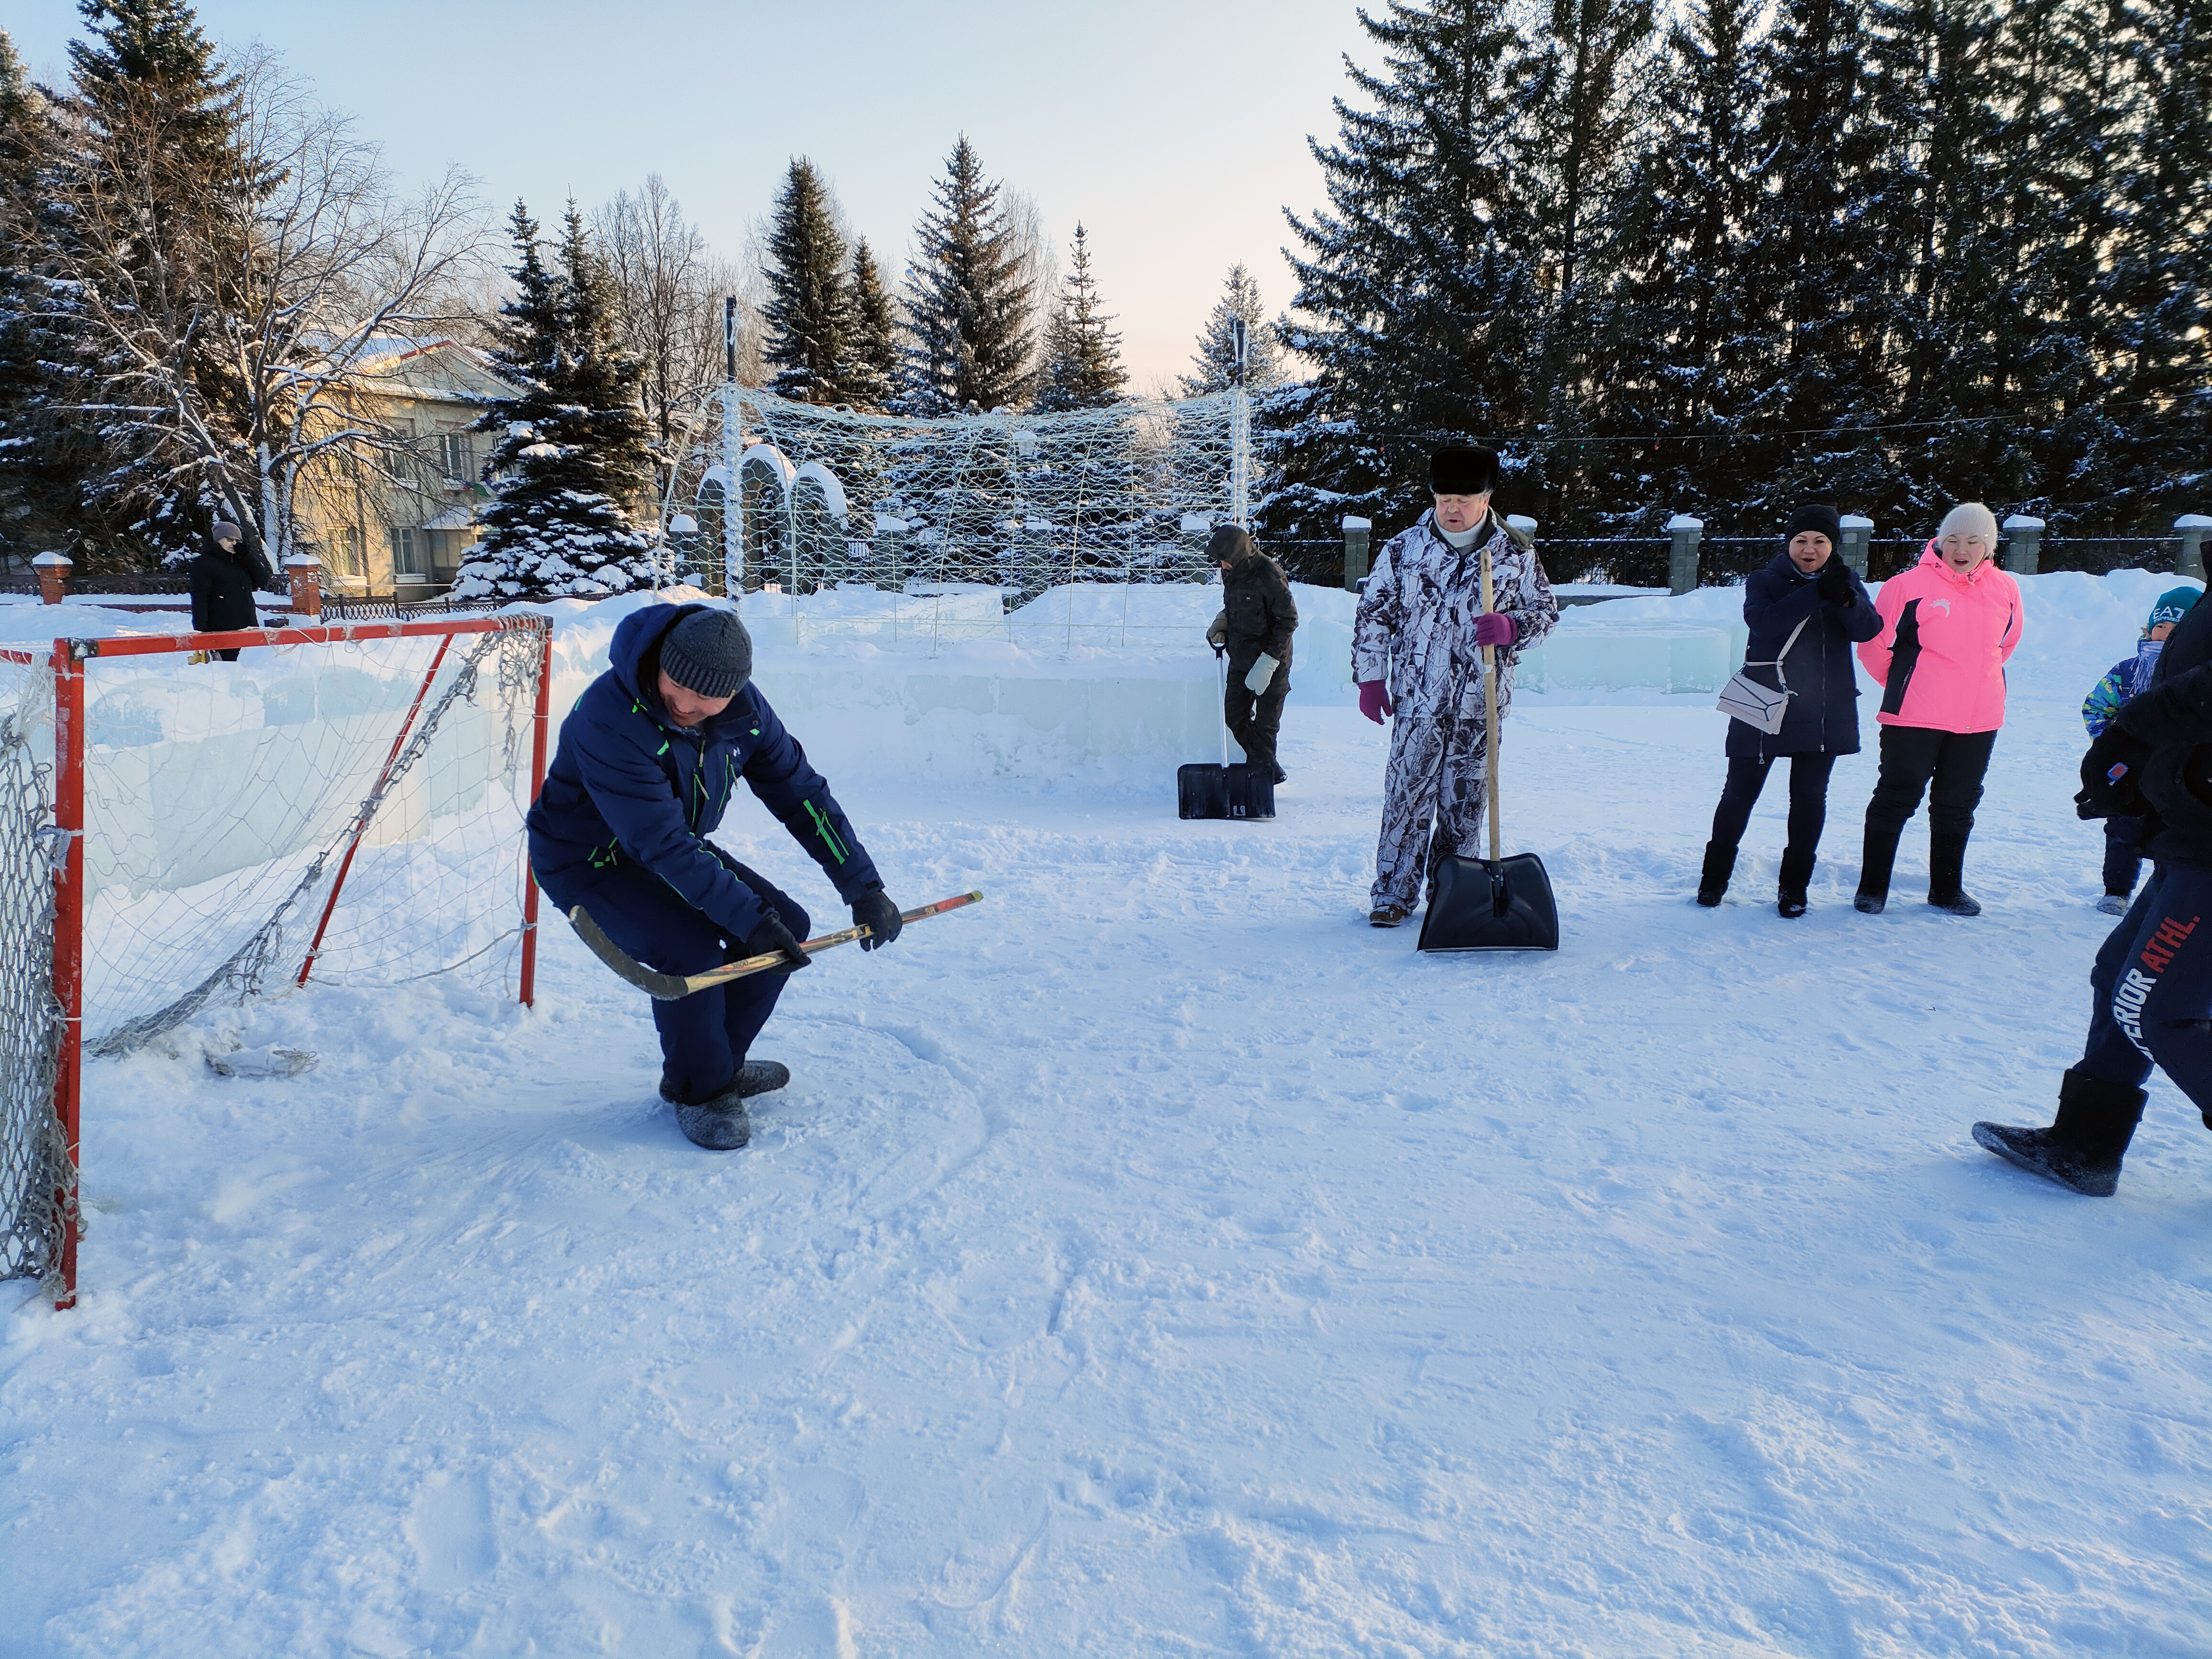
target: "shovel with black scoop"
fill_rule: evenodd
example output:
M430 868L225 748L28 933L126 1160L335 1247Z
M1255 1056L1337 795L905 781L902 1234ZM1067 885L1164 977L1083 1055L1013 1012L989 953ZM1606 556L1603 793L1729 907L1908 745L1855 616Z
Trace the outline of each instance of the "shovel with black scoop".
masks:
M761 954L687 976L653 970L626 954L603 930L581 904L568 912L571 923L591 951L615 974L659 1000L677 1000L715 986L790 963L781 951ZM975 890L902 913L902 922L911 923L980 902L984 895ZM804 941L799 948L809 956L870 936L870 928L860 925Z
M1443 952L1498 950L1558 950L1560 942L1558 913L1548 877L1540 859L1533 854L1506 859L1501 854L1499 748L1496 666L1493 647L1480 647L1485 680L1490 858L1485 860L1450 855L1438 860L1431 874L1434 890L1424 916L1418 950ZM1480 568L1482 610L1489 614L1493 604L1492 562L1486 546Z
M1232 818L1272 819L1275 817L1273 773L1252 763L1229 764L1227 758L1228 738L1225 708L1225 654L1219 647L1215 647L1220 690L1216 706L1223 711L1222 763L1188 763L1177 769L1178 817L1182 819Z

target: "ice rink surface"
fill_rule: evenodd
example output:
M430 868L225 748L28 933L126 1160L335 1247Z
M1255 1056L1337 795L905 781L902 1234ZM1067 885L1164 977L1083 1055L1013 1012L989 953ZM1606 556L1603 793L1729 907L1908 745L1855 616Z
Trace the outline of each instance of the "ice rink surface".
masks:
M868 733L795 722L906 905L981 886L986 904L916 927L886 952L834 951L797 977L759 1049L793 1068L739 1154L695 1151L659 1103L647 1006L553 926L536 1011L437 981L393 994L323 989L204 1017L173 1046L87 1072L84 1299L60 1316L18 1283L0 1333L0 1653L1705 1656L1846 1659L2212 1652L2212 1134L2160 1080L2114 1200L2081 1200L1996 1162L1966 1138L1974 1118L2045 1122L2085 1023L2100 835L2071 816L2080 699L2170 578L2031 578L2029 629L1966 873L1986 915L1956 920L1924 907L1925 819L1909 830L1887 915L1850 910L1872 753L1840 763L1808 916L1775 916L1783 781L1772 781L1723 908L1689 900L1723 763L1709 696L1525 697L1506 730L1506 843L1547 863L1565 923L1558 956L1431 958L1364 922L1385 736L1343 706L1291 705L1277 822L1177 823L1171 762L1079 779L902 776ZM740 807L720 839L842 926L828 885L764 813ZM203 1052L231 1042L313 1050L315 1069L286 1079L217 1077Z

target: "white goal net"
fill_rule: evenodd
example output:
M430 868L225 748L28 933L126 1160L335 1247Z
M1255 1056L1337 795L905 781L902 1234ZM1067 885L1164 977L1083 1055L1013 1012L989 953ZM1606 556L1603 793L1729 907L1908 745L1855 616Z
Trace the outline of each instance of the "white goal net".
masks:
M1214 574L1203 552L1213 526L1247 520L1249 410L1241 392L1185 401L1127 398L1104 408L1049 414L990 413L936 420L854 413L725 385L702 407L673 472L664 508L671 577L722 592L729 573L740 572L745 586L805 593L850 583L915 592L996 587L1012 605L1067 583L1203 581Z
M179 641L131 638L75 642L64 662L22 673L16 697L26 774L0 749L0 793L27 777L26 801L50 790L52 830L23 836L9 823L18 794L0 804L0 909L45 914L20 968L10 956L0 1054L8 1056L10 1109L7 1219L18 1243L0 1271L52 1274L75 1230L37 1212L53 1209L46 1124L73 1115L78 1059L120 1056L175 1032L208 1006L315 984L378 987L458 972L527 999L530 958L523 823L542 763L546 620L528 616L280 631L228 662ZM57 1002L67 1024L59 1045L40 1036ZM43 1009L33 991L42 952L53 965ZM43 1039L49 1085L42 1118L36 1057ZM33 1057L16 1087L15 1054ZM38 758L41 729L52 761Z

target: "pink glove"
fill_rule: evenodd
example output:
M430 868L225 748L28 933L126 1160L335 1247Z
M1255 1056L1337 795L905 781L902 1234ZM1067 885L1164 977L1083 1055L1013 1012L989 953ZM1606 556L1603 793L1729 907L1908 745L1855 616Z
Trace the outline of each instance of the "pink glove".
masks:
M1510 614L1492 612L1481 615L1475 620L1474 638L1477 646L1509 647L1517 640L1517 625Z
M1395 710L1383 681L1358 682L1360 713L1378 725Z

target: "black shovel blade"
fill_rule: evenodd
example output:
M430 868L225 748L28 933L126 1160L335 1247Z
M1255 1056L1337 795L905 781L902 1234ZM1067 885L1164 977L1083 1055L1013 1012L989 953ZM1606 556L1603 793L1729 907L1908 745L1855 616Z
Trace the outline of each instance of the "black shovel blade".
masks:
M1433 872L1434 893L1425 915L1418 947L1420 951L1443 952L1492 950L1558 950L1560 938L1557 908L1548 877L1539 857L1523 854L1497 861L1457 857L1442 859Z
M1226 818L1231 815L1227 769L1218 763L1187 764L1179 768L1177 775L1178 817L1182 819Z

